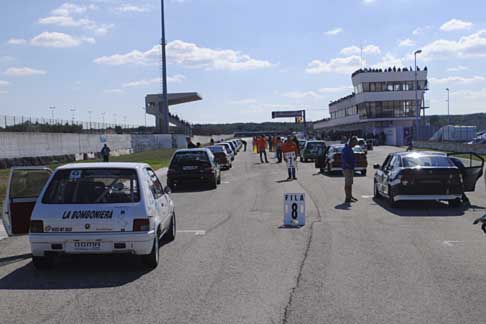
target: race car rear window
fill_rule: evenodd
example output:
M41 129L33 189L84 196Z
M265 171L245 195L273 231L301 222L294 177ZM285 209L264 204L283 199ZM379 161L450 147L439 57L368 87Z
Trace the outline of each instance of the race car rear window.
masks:
M428 156L418 155L410 155L412 156L407 156L402 159L403 166L412 168L415 167L453 167L454 165L448 157L444 156L432 155Z
M140 201L140 193L138 179L136 170L130 169L100 168L86 169L67 169L57 171L49 185L43 197L42 202L46 204L93 204L124 203L132 203Z
M196 163L197 164L209 164L209 160L207 152L201 151L187 151L185 152L177 152L174 157L171 164L174 165L191 163L192 164Z

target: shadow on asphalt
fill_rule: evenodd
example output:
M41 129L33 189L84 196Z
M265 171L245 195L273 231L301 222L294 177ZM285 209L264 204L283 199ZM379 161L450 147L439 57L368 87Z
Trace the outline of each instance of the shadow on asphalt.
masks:
M0 267L13 263L26 259L30 258L31 256L30 252L25 254L23 254L12 256L0 258Z
M175 188L171 190L173 194L174 193L183 193L200 192L216 190L216 189L209 188L208 186L199 185L197 186L191 187L187 185L182 185L180 186Z
M279 183L284 183L294 181L292 179L288 180L289 179L285 179L283 180L278 180L274 182Z
M351 210L351 206L353 206L349 203L342 203L337 205L333 208L340 210Z
M54 267L50 269L40 270L36 269L31 262L17 269L0 279L0 290L24 290L73 289L85 289L118 287L134 281L151 271L145 267L140 256L119 254L112 255L73 255L57 257ZM160 248L169 243L161 239ZM25 259L25 255L18 255L19 258Z
M454 208L449 207L447 203L434 201L401 201L397 203L397 207L391 207L385 198L379 197L381 198L373 198L373 201L378 205L392 214L403 217L458 217L463 216L468 208L466 206Z

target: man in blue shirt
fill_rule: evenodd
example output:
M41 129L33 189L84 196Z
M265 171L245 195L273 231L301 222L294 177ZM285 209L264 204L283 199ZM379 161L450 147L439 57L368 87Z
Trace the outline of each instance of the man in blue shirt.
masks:
M358 142L357 137L353 136L345 146L342 152L342 165L345 182L345 187L344 185L345 193L345 203L357 202L357 199L352 196L352 189L354 172L355 164L355 156L353 151L353 147L356 146Z

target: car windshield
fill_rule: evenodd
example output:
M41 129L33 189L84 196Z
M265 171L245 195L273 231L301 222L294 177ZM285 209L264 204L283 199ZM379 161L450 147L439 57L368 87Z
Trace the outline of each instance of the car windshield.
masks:
M313 152L319 150L319 149L324 147L325 145L324 143L318 142L310 142L308 143L307 143L306 147L308 150Z
M214 153L224 153L224 151L223 147L219 146L210 146L212 147L207 147Z
M409 168L418 167L450 167L454 166L454 165L449 158L445 156L431 155L410 155L402 158L402 163L404 167L411 167Z
M98 168L88 169L65 169L57 171L49 185L43 197L42 202L46 204L95 204L118 203L131 203L140 201L139 185L136 170L132 169Z
M362 148L359 146L354 146L353 148L353 152L356 153L362 153L364 152Z
M177 152L174 157L172 161L171 166L178 165L199 164L209 164L209 160L208 155L206 152L202 151L187 151L183 152Z

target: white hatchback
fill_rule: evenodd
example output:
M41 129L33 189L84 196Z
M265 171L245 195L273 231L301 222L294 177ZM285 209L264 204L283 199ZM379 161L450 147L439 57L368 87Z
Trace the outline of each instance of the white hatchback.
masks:
M147 266L155 268L159 261L159 240L163 237L167 240L174 240L176 232L176 223L174 205L169 195L170 190L163 187L156 175L149 165L140 163L83 163L65 165L56 169L54 173L49 177L50 170L46 168L13 168L10 179L4 206L3 220L9 235L21 234L28 229L32 253L33 264L39 268L52 266L55 256L63 254L92 254L125 253L141 255Z

